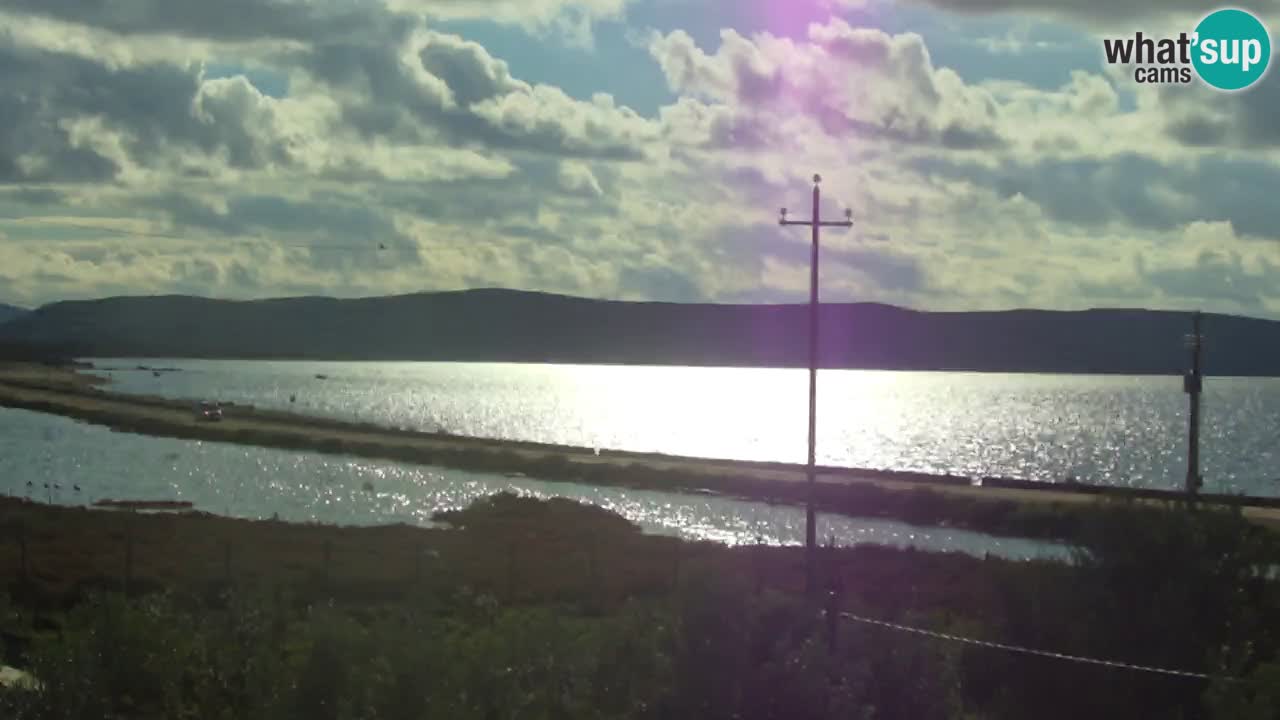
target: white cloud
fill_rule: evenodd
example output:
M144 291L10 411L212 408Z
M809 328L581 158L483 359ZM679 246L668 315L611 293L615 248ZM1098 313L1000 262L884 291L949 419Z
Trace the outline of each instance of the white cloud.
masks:
M623 19L630 0L387 0L390 8L400 11L418 13L435 20L481 20L516 25L547 41L567 42L578 47L589 48L594 46L593 28L596 23L606 21L619 21Z
M594 197L601 197L604 193L599 182L588 165L580 162L566 160L560 163L559 180L562 188L571 193L579 193Z
M0 42L0 195L0 216L35 215L49 222L0 221L0 299L30 305L57 297L173 291L243 297L305 293L350 295L494 285L638 299L773 299L802 297L807 284L807 237L776 227L778 206L806 215L812 173L825 175L823 215L854 209L855 231L824 235L824 286L832 299L873 299L934 308L1202 303L1223 308L1276 308L1280 300L1262 281L1278 267L1275 206L1262 196L1280 180L1280 167L1266 149L1268 97L1232 98L1207 108L1194 95L1123 85L1123 76L1076 71L1056 90L962 76L938 65L922 37L826 22L795 39L725 30L714 47L700 48L686 31L649 35L645 47L677 99L648 118L604 93L580 100L553 83L532 83L482 44L433 29L418 16L489 19L552 35L623 17L624 2L406 2L389 10L368 5L348 32L333 32L333 9L301 15L306 34L278 25L279 7L245 13L259 29L220 25L205 35L168 13L138 25L10 6ZM209 77L205 67L237 59L250 76ZM284 95L256 84L263 73L287 81ZM1033 59L1034 42L1018 48Z
M816 122L827 136L866 136L963 148L991 147L1001 143L996 131L996 104L983 89L965 84L952 70L934 67L921 37L911 34L892 36L878 30L854 28L839 19L810 28L808 42L801 43L763 33L749 39L729 29L721 33L721 46L710 56L697 47L686 33L678 31L651 39L650 50L665 74L672 90L730 106L737 113L764 108L775 116L803 116Z

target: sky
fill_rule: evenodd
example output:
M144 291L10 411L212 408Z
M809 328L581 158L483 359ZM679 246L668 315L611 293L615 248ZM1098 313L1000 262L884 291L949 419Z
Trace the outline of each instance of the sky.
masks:
M1215 5L1185 0L130 0L0 0L0 301L29 307L65 299L180 293L238 299L306 295L349 297L501 286L611 299L689 302L796 302L808 298L809 233L776 223L780 206L807 220L814 173L822 174L823 217L853 212L854 228L824 231L820 279L824 302L875 301L933 310L1132 307L1227 312L1280 319L1280 80L1274 72L1246 91L1226 94L1201 85L1140 85L1129 68L1105 65L1102 38L1187 31ZM1242 3L1271 26L1280 20L1280 0Z

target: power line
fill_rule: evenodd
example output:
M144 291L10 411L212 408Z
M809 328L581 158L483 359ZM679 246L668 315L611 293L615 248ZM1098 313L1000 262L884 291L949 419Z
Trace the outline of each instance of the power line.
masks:
M953 642L1023 654L1060 660L1106 667L1196 679L1209 680L1215 677L1208 674L1133 664L1066 654L969 638L860 616L843 611L839 616L851 621ZM1235 680L1235 678L1223 676L1219 679Z

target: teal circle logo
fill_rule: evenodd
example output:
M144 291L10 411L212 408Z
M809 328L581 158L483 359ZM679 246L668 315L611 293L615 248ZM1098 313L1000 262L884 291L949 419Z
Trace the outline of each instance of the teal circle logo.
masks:
M1201 79L1214 88L1226 91L1240 90L1255 84L1265 73L1269 64L1271 46L1269 32L1259 19L1247 11L1236 9L1220 9L1203 18L1195 30L1192 62Z

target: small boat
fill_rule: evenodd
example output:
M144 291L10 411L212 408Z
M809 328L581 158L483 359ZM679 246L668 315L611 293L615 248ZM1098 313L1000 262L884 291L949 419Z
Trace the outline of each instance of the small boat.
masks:
M316 374L314 379L324 380L328 379L328 376L324 374Z

